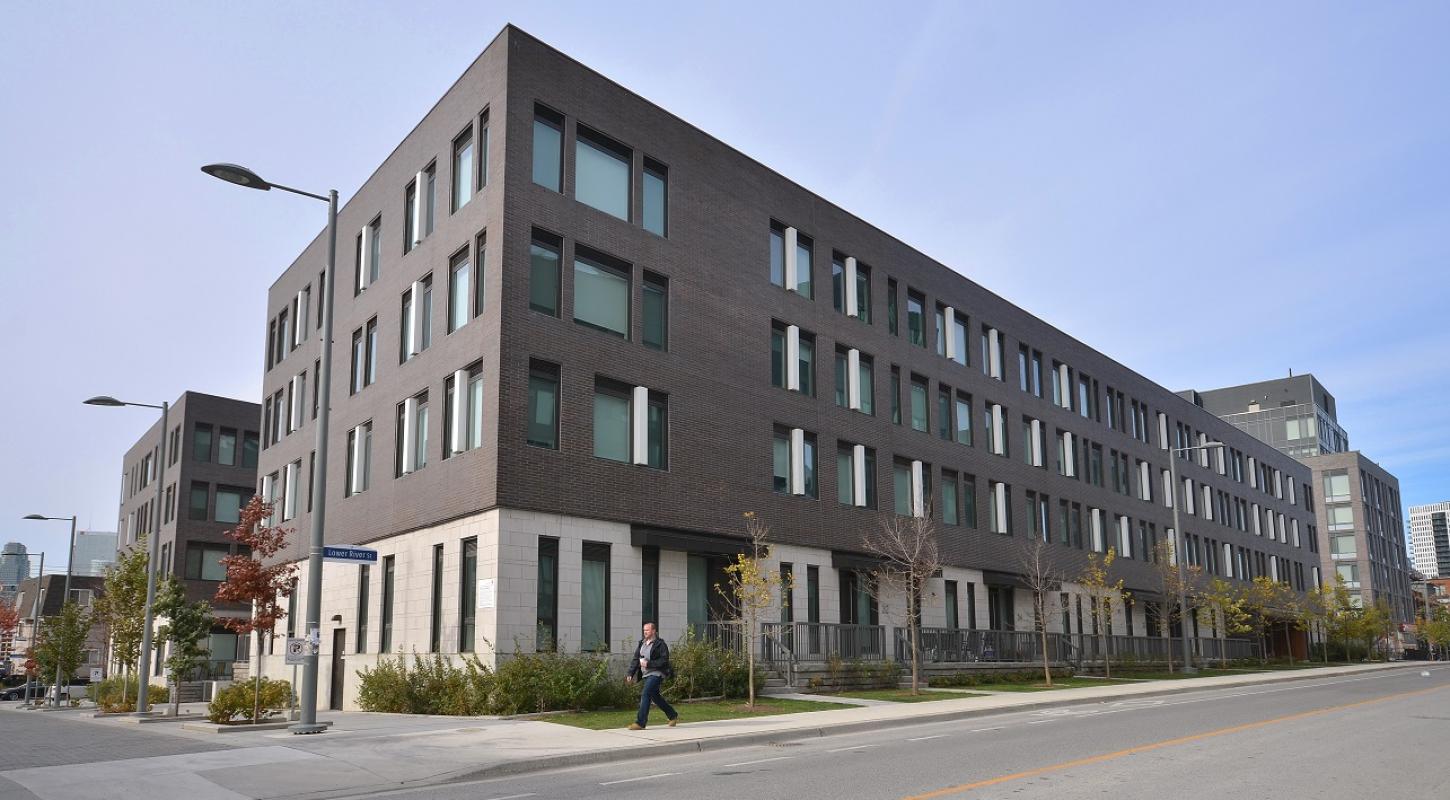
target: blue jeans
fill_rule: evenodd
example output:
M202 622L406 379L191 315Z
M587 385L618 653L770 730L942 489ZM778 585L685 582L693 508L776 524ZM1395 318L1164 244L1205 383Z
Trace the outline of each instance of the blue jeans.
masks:
M669 720L673 720L678 716L676 710L660 695L660 688L664 678L658 675L643 677L640 705L635 723L642 728L646 726L652 702L660 708Z

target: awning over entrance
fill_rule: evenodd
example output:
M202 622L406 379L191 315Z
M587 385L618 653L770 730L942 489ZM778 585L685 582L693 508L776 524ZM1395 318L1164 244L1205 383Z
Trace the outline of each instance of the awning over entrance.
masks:
M631 525L631 544L637 547L653 546L665 550L693 553L733 556L745 552L747 543L742 539L701 532L636 525Z
M982 570L982 576L983 584L987 586L998 586L1027 589L1031 588L1019 574L988 570Z

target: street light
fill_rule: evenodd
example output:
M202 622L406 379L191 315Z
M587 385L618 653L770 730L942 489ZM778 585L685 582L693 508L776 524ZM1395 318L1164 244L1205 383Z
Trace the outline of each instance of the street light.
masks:
M321 354L317 386L320 390L315 449L316 457L312 480L316 489L311 494L315 500L310 524L310 547L308 563L305 632L314 642L320 641L321 592L326 498L327 452L330 410L330 383L333 330L333 292L336 250L338 193L334 188L325 196L266 181L248 168L233 164L215 163L200 168L207 174L238 186L266 191L277 189L328 203L327 246L322 292L323 301ZM309 647L304 662L300 694L301 716L298 723L289 728L295 734L318 734L327 729L316 721L318 670L318 654Z
M72 574L77 517L50 517L37 514L29 514L21 519L32 521L67 521L71 522L70 538L62 604L69 601L70 579ZM57 652L57 659L54 707L59 708L60 690L62 675L60 661ZM37 578L37 596L39 593L41 579Z
M1175 559L1178 573L1178 579L1180 619L1180 636L1185 674L1195 674L1198 668L1193 666L1188 632L1185 565L1186 557L1186 535L1181 524L1180 513L1181 502L1178 498L1179 486L1176 467L1177 455L1197 450L1212 450L1225 448L1225 444L1221 442L1209 442L1201 445L1170 449L1170 497L1173 501Z
M121 407L130 406L157 409L161 411L160 445L157 453L155 510L152 523L152 535L148 536L147 590L144 608L144 628L138 667L139 683L135 715L148 716L149 670L153 643L152 634L154 607L157 581L158 555L162 510L164 506L163 490L167 442L169 403L164 400L160 405L122 401L110 396L102 395L85 400L83 404L104 407Z

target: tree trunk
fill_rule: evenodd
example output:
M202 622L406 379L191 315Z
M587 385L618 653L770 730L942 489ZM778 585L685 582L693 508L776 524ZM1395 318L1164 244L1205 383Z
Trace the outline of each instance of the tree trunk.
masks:
M745 645L747 653L748 675L748 706L753 709L755 705L754 666L754 649L751 645L755 626L755 613L753 609L749 614L749 624L750 628L745 638Z
M1050 667L1050 659L1048 651L1045 608L1039 608L1039 618L1044 621L1039 627L1040 636L1042 651L1042 658L1044 673L1044 681L1046 686L1052 687L1052 677Z
M915 695L919 694L919 637L920 633L917 607L918 603L916 582L914 580L908 593L908 621L909 643L911 650L911 693Z
M260 721L260 685L262 674L262 661L263 655L262 646L262 635L260 629L256 633L257 661L258 666L254 680L254 703L252 721L254 724Z
M1172 605L1165 601L1163 608L1168 610L1165 616L1165 621L1161 623L1164 627L1169 639L1171 640ZM1174 642L1170 641L1166 649L1168 670L1171 675L1174 671L1174 667L1173 648Z

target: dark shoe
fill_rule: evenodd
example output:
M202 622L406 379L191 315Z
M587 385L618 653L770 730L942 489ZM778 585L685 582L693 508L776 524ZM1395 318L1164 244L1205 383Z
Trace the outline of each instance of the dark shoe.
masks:
M630 723L627 729L631 731L636 731L645 730L644 726L642 726L636 723Z

